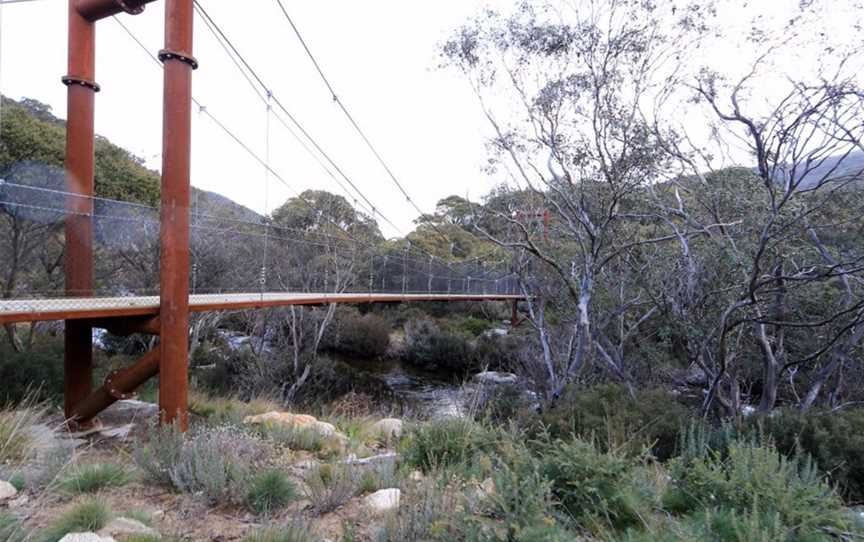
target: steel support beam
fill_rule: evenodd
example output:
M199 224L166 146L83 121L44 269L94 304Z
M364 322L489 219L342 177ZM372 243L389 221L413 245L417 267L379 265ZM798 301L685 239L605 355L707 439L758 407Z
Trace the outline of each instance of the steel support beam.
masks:
M159 373L160 357L160 350L158 346L143 356L132 365L108 375L102 387L98 389L76 404L69 419L78 424L86 424L102 411L117 401L129 397L132 392L145 382Z
M181 430L186 430L188 423L187 400L188 384L189 280L191 109L191 83L192 71L197 65L192 54L193 0L165 0L165 48L158 54L164 64L163 139L160 222L160 326L161 346L159 398L161 420L165 423L176 423Z
M65 223L65 255L64 264L66 294L71 297L84 297L92 295L93 281L93 226L92 221L94 185L94 118L95 92L99 91L95 79L95 26L77 11L75 0L69 0L68 15L68 73L61 79L67 88L66 158L65 163L68 214ZM92 328L86 322L66 320L64 331L64 410L67 418L71 416L74 405L89 395L92 388Z
M137 14L144 10L144 5L155 0L72 0L78 13L89 21L94 22L103 18L125 12L131 14Z

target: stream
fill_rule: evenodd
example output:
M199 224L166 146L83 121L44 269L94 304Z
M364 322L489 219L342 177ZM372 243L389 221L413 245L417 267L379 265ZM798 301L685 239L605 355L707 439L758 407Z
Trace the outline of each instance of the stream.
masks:
M337 354L334 359L358 371L364 372L383 381L399 403L414 414L427 418L461 417L464 413L463 399L464 395L463 387L453 379L448 379L448 373L425 371L398 359L367 360Z
M358 373L362 372L380 380L384 383L398 404L411 414L425 418L460 417L464 414L464 390L458 380L451 378L449 373L426 371L401 360L392 358L375 360L350 356L342 354L324 354ZM250 337L237 332L221 330L220 333L231 349L237 350L250 347ZM269 343L265 341L264 350L273 349Z

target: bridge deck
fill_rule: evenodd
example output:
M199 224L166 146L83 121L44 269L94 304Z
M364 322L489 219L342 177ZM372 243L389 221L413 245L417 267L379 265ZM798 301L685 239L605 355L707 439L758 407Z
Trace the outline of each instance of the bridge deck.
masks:
M383 302L441 301L508 301L525 299L520 295L486 294L401 294L379 293L343 293L339 294L317 293L237 293L233 294L196 294L189 297L190 312L199 312L248 309L297 305L316 305L334 303L357 304ZM159 296L135 296L131 297L90 297L0 300L0 324L57 320L102 318L155 315L159 314Z

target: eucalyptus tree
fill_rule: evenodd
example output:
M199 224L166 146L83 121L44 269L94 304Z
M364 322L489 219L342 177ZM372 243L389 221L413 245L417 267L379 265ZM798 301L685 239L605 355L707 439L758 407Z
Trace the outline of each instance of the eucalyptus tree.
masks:
M680 239L681 268L690 281L703 280L701 294L677 297L680 310L708 291L713 298L714 318L693 345L692 356L711 378L704 404L706 412L716 400L732 414L740 408L742 376L758 367L758 375L749 375L761 411L773 410L785 383L786 399L805 409L812 407L828 381L834 377L835 391L843 386L842 370L851 365L864 337L864 247L853 231L860 231L861 195L864 160L862 125L864 99L859 74L864 62L864 52L859 43L843 37L860 33L863 8L858 2L813 2L789 3L788 17L772 27L765 19L753 19L741 45L746 51L733 66L712 67L706 62L694 76L680 81L690 91L692 107L682 112L703 112L709 138L697 144L679 119L655 118L655 135L682 168L682 173L655 202L680 224L726 223L724 227L711 230L712 251L722 257L722 274L715 268L705 273L710 256ZM716 181L730 176L729 163L753 166L734 172L734 183ZM826 11L839 15L826 22ZM703 315L703 324L713 319Z
M512 250L520 270L532 269L533 278L522 281L526 294L541 288L538 276L559 281L570 307L560 311L566 321L564 338L553 341L545 304L563 302L546 294L529 300L529 312L542 346L545 382L552 398L592 360L628 383L627 352L636 331L657 309L635 277L646 264L632 255L641 246L671 241L675 237L644 211L646 187L666 180L669 156L640 107L659 92L658 87L667 84L677 55L699 39L700 6L678 8L641 1L589 0L557 3L523 2L509 16L489 11L457 32L442 48L447 64L460 68L475 91L492 130L490 168L509 178L510 187L504 189L486 209L495 216L477 221L478 229L493 241ZM544 269L529 265L524 254Z

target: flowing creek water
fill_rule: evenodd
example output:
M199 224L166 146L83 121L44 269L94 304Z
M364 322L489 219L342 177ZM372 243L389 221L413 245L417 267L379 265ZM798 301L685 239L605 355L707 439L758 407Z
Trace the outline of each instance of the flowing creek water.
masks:
M464 391L457 379L452 379L447 373L425 371L410 364L397 359L369 360L338 355L333 358L358 372L363 372L382 381L391 392L396 400L413 414L423 417L435 418L459 416L464 415Z
M367 359L337 354L323 354L339 362L349 370L368 375L381 381L392 394L397 403L409 413L424 418L435 418L461 416L465 413L465 391L458 378L453 378L450 373L426 371L396 358L378 359ZM221 334L231 349L238 350L250 347L251 338L238 332L222 331ZM269 350L274 347L265 341L264 349Z

